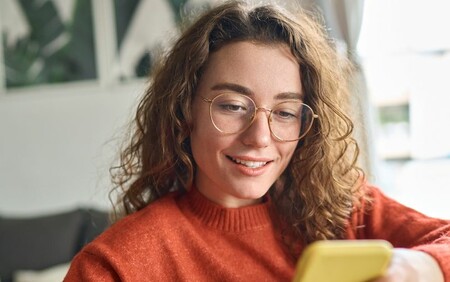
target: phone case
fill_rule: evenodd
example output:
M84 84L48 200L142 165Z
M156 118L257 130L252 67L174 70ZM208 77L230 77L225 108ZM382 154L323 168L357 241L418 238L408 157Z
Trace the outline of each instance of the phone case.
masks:
M318 241L311 244L306 248L297 264L296 271L293 282L359 282L368 281L384 274L389 264L392 254L392 246L389 242L382 240L332 240L328 241Z

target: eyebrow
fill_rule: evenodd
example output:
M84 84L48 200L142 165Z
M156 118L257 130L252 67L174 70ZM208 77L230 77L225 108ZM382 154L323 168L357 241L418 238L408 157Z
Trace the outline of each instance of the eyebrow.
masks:
M254 96L254 92L248 88L244 86L238 84L232 83L218 83L220 84L216 84L210 89L213 90L228 90L249 96ZM296 92L283 92L276 94L274 98L277 100L294 99L303 100L304 96L302 93Z

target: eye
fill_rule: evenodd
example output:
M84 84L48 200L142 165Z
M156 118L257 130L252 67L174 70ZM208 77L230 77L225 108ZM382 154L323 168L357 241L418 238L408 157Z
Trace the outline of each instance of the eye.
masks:
M285 111L279 111L278 114L280 117L287 118L291 118L296 117L295 114Z
M298 120L298 112L291 109L278 109L274 111L273 114L276 118L276 119L283 120Z
M247 111L247 107L244 107L246 106L239 104L227 103L223 103L219 105L219 107L222 111L231 112L245 112Z
M217 114L232 115L246 115L250 112L248 103L245 103L245 101L241 101L240 99L236 99L232 98L230 99L224 99L216 100L213 104L215 110Z

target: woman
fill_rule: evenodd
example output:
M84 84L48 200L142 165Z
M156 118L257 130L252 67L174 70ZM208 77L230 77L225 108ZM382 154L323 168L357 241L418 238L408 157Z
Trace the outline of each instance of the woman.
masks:
M442 281L450 278L450 225L448 221L429 218L386 197L378 190L365 182L362 171L356 166L358 147L351 135L353 126L343 102L348 100L347 82L350 71L347 62L337 56L320 26L304 14L292 15L275 6L252 6L239 2L229 2L207 12L185 31L156 69L151 83L138 108L130 144L121 154L121 164L115 172L115 180L122 192L120 204L126 216L80 252L74 260L66 277L67 281L90 280L95 281L200 280L275 280L288 281L292 279L296 262L306 245L317 240L348 239L386 239L394 245L394 255L387 274L378 281Z

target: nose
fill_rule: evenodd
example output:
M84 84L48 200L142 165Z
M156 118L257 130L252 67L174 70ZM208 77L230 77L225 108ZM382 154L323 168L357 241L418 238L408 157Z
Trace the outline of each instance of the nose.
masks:
M250 127L245 130L242 134L242 141L245 145L260 148L266 147L270 144L271 140L271 133L268 122L268 113L264 110L256 111L256 115Z

